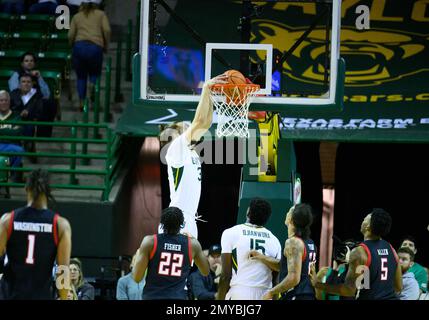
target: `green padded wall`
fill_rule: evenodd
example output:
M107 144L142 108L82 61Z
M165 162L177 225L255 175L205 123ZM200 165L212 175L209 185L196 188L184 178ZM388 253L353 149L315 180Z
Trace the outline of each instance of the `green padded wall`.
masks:
M237 219L237 223L244 223L246 220L246 213L251 199L255 197L259 197L269 201L272 207L272 215L266 227L276 235L283 246L287 236L287 229L284 223L286 213L293 204L293 177L296 176L296 158L292 140L284 139L280 139L278 143L277 158L277 182L261 182L257 181L258 176L250 175L250 168L256 168L249 162L251 154L244 149L246 157L246 163L243 167L239 205L239 211ZM249 140L258 138L252 137L248 140L248 144L253 143ZM247 146L247 149L252 150L252 148Z

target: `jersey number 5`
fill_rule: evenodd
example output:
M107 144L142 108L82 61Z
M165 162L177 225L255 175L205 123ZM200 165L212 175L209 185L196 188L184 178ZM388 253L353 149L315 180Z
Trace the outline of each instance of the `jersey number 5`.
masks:
M34 257L35 239L35 235L33 234L29 234L28 237L28 241L27 256L25 262L27 264L33 265L34 263Z
M381 280L384 281L388 279L388 267L386 265L388 260L386 259L388 258L381 258Z
M183 265L184 256L181 254L175 253L173 254L169 252L162 252L161 254L159 266L158 270L158 274L168 276L172 276L179 277L183 274L181 269Z

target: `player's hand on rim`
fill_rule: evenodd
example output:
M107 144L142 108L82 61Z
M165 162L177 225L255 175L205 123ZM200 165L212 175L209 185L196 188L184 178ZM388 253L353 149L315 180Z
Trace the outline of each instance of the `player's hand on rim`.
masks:
M217 76L216 76L208 80L204 83L204 87L209 87L215 84L224 84L228 83L227 78L228 80L228 76L226 74L222 74Z

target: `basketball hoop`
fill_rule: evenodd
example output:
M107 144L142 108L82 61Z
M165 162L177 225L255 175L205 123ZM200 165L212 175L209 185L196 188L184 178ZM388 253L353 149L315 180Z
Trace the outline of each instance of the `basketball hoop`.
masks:
M255 84L231 84L215 84L210 87L210 98L214 105L217 113L218 119L216 134L219 137L228 137L232 136L244 138L249 138L248 121L248 116L249 106L251 102L251 98L255 96L256 92L260 89L260 86Z

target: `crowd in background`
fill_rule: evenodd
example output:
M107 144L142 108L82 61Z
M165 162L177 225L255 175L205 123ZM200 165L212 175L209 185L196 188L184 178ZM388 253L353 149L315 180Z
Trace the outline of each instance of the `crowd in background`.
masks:
M94 93L94 87L97 79L101 76L103 60L103 53L107 52L110 39L110 28L109 21L104 11L100 10L101 0L69 0L65 1L47 0L32 1L16 0L2 0L0 4L0 12L11 14L49 14L54 15L57 5L68 5L73 16L71 23L71 28L68 33L70 44L72 48L72 64L77 76L77 90L79 98L79 110L83 112L83 106L87 93L87 82L89 77L90 85L90 92ZM9 124L5 122L14 121L51 122L61 118L59 107L59 100L55 99L37 64L37 54L33 52L25 52L17 62L19 66L9 79L7 88L0 88L0 136L29 137L52 137L52 126L43 125L35 126L34 124L22 125ZM7 152L36 152L36 142L24 139L23 141L0 138L0 151ZM14 168L22 167L22 156L9 157L8 165ZM13 171L10 178L14 182L22 182L22 172ZM32 164L38 161L35 156L27 157Z

